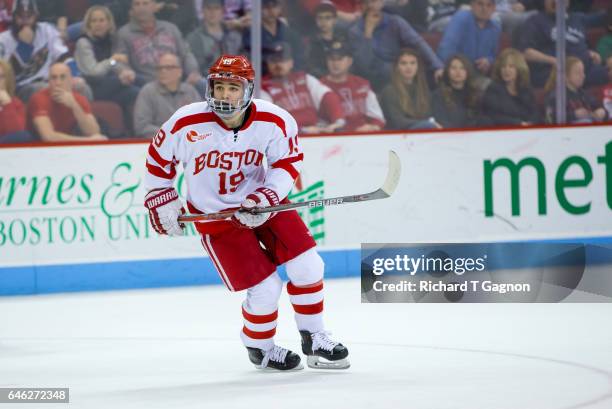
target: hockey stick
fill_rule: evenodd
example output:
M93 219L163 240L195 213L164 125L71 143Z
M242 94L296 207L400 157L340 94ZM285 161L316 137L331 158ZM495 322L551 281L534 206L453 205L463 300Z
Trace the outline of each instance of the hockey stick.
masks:
M383 199L391 196L395 190L399 182L401 171L401 163L397 154L393 151L389 151L389 160L387 176L382 187L373 192L356 195L343 196L325 199L317 199L301 202L291 203L253 209L252 213L256 214L272 212L281 212L303 207L315 208L318 207L339 205L349 203ZM233 210L214 213L194 215L184 215L179 217L179 222L193 222L228 219L236 212Z

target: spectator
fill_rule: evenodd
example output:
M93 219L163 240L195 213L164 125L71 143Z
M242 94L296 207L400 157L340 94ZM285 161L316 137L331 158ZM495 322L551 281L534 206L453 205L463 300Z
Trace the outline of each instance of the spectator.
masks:
M176 55L167 53L161 56L157 68L157 79L149 83L142 88L137 98L134 110L134 130L137 136L145 138L150 138L155 135L161 126L179 107L199 101L200 97L196 89L189 84L181 80L183 74L179 59Z
M317 31L313 36L309 38L307 49L307 66L308 72L317 77L321 77L327 73L327 65L325 51L332 44L336 42L344 42L348 39L345 31L337 27L337 10L334 4L328 0L323 0L314 10Z
M187 36L187 41L195 57L203 75L208 72L210 65L222 54L226 54L235 55L239 54L242 48L242 39L240 33L230 30L223 26L223 0L206 0L202 10L202 25Z
M428 0L386 0L384 10L391 14L397 14L403 18L419 33L427 31L428 10L430 1Z
M8 29L12 20L12 0L0 0L0 33Z
M68 48L64 45L58 32L52 25L42 22L38 22L38 9L36 0L15 0L13 7L13 18L10 29L0 34L0 58L10 61L16 77L17 93L21 100L28 101L30 96L35 92L45 87L50 65L55 62L68 56Z
M352 55L346 44L335 42L327 49L327 64L329 74L321 78L321 82L339 95L342 101L346 124L343 130L350 132L372 132L380 130L385 127L385 120L379 103L375 94L371 89L368 81L349 72L353 62Z
M444 73L438 89L432 94L432 111L435 119L443 128L461 128L470 127L482 124L479 113L479 99L480 95L475 84L475 74L474 69L469 59L461 54L457 54L449 59L445 66Z
M502 52L496 60L492 75L494 79L486 90L483 100L483 113L496 125L518 125L525 126L539 123L538 112L533 91L530 84L529 71L527 64L522 54L516 49L508 48Z
M356 72L370 81L374 89L378 90L387 82L391 74L393 62L402 48L409 47L416 48L425 58L430 68L434 70L436 79L442 76L443 64L422 37L401 17L383 12L384 0L363 0L364 15L354 23L349 32L350 42L356 46L354 54ZM424 70L425 66L420 67Z
M262 88L265 93L264 98L270 100L286 110L296 119L301 133L331 133L343 127L346 123L343 117L342 103L339 97L330 89L313 76L302 71L293 71L294 64L290 44L281 42L274 50L267 55L266 60L270 74L262 80Z
M31 135L26 129L26 112L25 107L21 100L15 96L15 78L10 64L3 60L0 60L0 144L7 143L17 143L34 142Z
M571 56L566 59L566 119L567 123L589 123L605 121L608 117L606 110L602 107L601 103L586 92L583 87L585 80L585 67L581 59L577 57ZM548 123L556 123L556 100L554 90L556 79L556 70L553 70L546 84L545 90L550 92L547 99L546 106L546 118Z
M35 93L30 99L28 109L32 124L34 130L44 142L65 142L98 141L107 140L106 136L101 135L99 126L91 111L89 103L85 97L72 90L72 75L69 67L63 63L54 63L49 70L49 83L47 87Z
M298 34L291 29L281 18L282 12L281 6L278 0L262 0L262 49L264 54L274 50L277 44L285 42L290 44L292 51L292 59L297 69L301 69L305 66L302 41ZM250 29L243 31L243 42L245 49L250 50L251 44L250 33Z
M75 54L75 60L80 71L84 76L91 87L95 100L107 100L115 102L122 106L126 117L133 105L139 90L134 84L135 74L128 64L128 57L124 54L113 54L112 51L116 44L116 30L113 17L109 9L104 6L92 6L86 13L83 26L85 33L76 43Z
M606 65L608 72L609 83L602 89L602 101L603 105L607 112L608 119L612 118L612 54L606 59Z
M519 43L519 49L524 52L525 57L529 65L532 83L536 88L544 85L552 67L556 67L556 25L555 20L556 0L543 0L544 9L531 17L525 22L524 27L520 34ZM601 56L596 52L589 49L586 40L586 26L583 14L568 12L566 20L566 52L568 56L575 56L581 59L586 70L586 86L603 84L607 82L607 74L605 68L601 65ZM569 6L570 0L565 4Z
M225 0L224 5L224 20L227 28L231 30L241 31L250 27L251 21L251 0Z
M195 58L184 41L180 32L174 24L165 21L157 20L155 16L156 4L153 0L132 0L131 7L132 20L120 29L118 35L118 44L116 52L120 54L126 54L129 58L129 64L136 73L135 84L141 86L155 79L155 72L157 64L161 55L167 53L176 54L180 59L184 72L188 73L187 80L192 85L196 84L202 80L197 62Z
M438 48L438 54L443 61L447 61L452 55L459 53L466 55L472 62L478 71L484 75L488 74L497 54L501 32L500 24L492 19L495 8L495 0L470 0L471 10L460 10L454 14L445 30Z
M425 73L421 59L415 51L410 49L403 49L399 54L396 60L390 82L383 90L381 94L381 103L387 123L387 128L403 130L412 129L429 129L442 127L432 118L430 95Z
M603 61L607 61L610 56L612 56L612 8L607 11L607 19L606 23L607 29L607 33L600 38L597 45L597 52L601 57Z

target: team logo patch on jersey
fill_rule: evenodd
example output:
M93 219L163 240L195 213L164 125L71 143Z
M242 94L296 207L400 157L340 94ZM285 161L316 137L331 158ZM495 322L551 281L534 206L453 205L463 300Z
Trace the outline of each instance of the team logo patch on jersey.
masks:
M194 130L190 130L186 135L187 140L191 142L195 142L203 140L207 138L212 135L212 131L204 134L199 134Z

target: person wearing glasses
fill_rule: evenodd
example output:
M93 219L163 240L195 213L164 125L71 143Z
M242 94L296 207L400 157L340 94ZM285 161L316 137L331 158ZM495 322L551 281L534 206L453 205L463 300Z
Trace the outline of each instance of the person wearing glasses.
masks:
M137 136L147 138L154 136L164 122L179 108L200 100L199 94L193 86L186 82L182 81L183 72L178 55L167 53L160 57L156 70L156 80L150 82L141 89L137 98L134 109L134 131Z

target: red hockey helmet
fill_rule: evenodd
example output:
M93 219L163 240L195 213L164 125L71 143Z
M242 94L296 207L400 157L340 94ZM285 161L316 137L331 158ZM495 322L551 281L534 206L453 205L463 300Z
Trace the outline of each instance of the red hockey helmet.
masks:
M250 104L252 100L254 87L255 72L250 62L246 57L239 55L221 55L210 67L207 79L206 100L213 111L222 118L228 118L244 111ZM236 104L214 98L214 81L234 81L239 82L243 85L244 93L242 101Z

